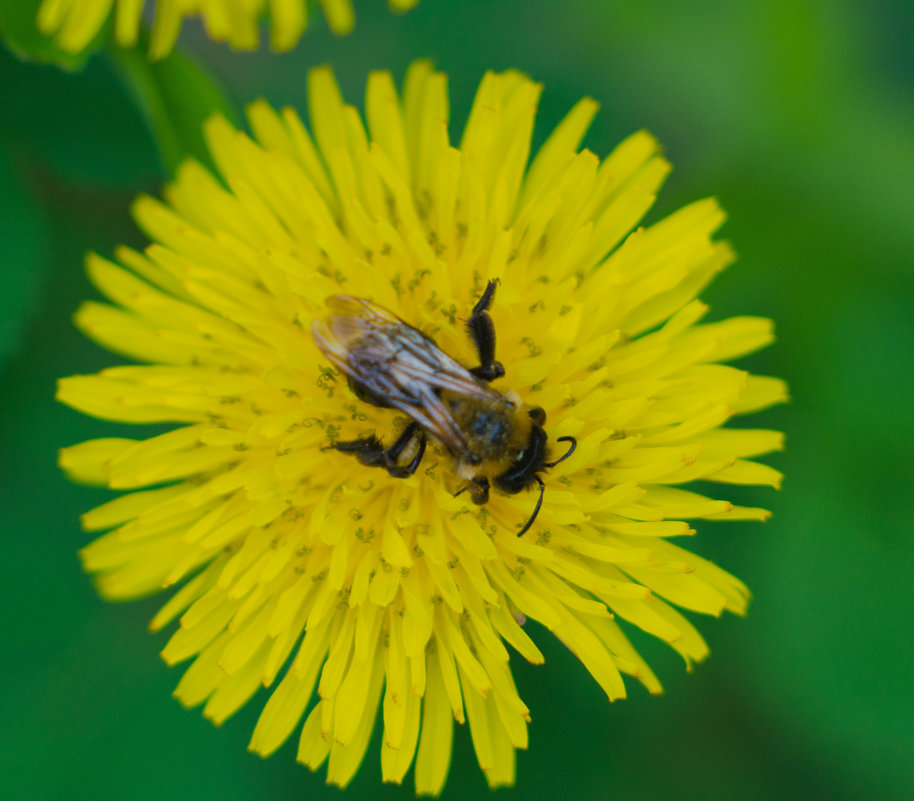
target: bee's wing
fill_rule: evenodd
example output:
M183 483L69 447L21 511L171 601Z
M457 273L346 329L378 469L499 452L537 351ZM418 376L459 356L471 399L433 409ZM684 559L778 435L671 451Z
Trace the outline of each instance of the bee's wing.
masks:
M439 389L487 401L499 397L494 391L471 375L465 368L439 349L432 340L385 309L360 298L338 295L328 299L327 304L333 314L325 321L315 320L312 325L312 334L317 345L336 367L373 395L404 412L453 450L469 454L465 438L450 413L436 393Z

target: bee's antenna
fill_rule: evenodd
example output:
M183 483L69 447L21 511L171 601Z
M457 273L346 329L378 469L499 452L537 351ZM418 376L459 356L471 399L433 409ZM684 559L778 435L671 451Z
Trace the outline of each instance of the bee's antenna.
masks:
M576 438L568 436L557 437L557 442L567 441L571 443L570 447L562 457L550 463L546 463L542 466L550 468L555 466L569 457L575 451L577 443Z
M540 494L535 508L531 516L523 528L517 535L519 537L528 531L535 520L541 508L545 486L543 482L538 475L533 475L540 488Z

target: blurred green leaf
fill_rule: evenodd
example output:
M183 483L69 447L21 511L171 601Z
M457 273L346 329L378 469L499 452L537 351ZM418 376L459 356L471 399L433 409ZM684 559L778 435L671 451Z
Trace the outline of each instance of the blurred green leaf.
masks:
M162 60L151 62L146 57L147 45L146 37L142 37L138 48L130 50L113 47L109 50L109 56L152 131L162 164L168 173L173 174L180 163L191 156L208 166L212 164L203 134L203 122L214 113L220 113L232 122L237 122L238 115L222 89L211 74L188 57L176 51Z
M0 121L0 129L16 150L16 162L29 165L23 173L29 181L57 176L55 180L68 185L128 188L133 195L138 185L151 185L159 182L154 143L145 122L106 59L95 58L80 73L69 73L51 66L19 61L6 51L0 48ZM32 195L39 197L32 185Z
M0 138L0 208L0 220L15 220L15 225L5 226L4 234L0 239L0 263L4 267L0 272L0 362L4 361L17 349L22 331L32 312L46 262L46 226L34 202L24 189L14 169L12 153L1 135Z
M108 27L104 26L86 48L77 54L67 52L59 48L53 38L46 36L38 30L36 23L37 12L43 0L0 0L0 35L12 52L21 59L52 63L69 70L82 69L91 54L97 50L108 34Z

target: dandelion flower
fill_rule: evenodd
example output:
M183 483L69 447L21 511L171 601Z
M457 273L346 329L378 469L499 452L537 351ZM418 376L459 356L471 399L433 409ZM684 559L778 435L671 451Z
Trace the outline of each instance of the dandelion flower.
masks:
M176 42L184 17L200 15L210 39L226 42L237 50L255 50L259 44L258 24L261 17L270 14L270 46L277 51L288 51L296 45L308 23L308 0L177 0L170 2L158 1L148 15L153 19L150 44L150 57L161 58L168 54ZM62 50L74 53L81 52L98 33L113 12L116 42L123 47L135 47L145 4L143 0L42 0L37 19L38 28L46 35L55 36ZM338 34L349 34L354 24L353 0L319 0L331 30ZM387 0L392 10L403 12L413 7L419 0Z
M650 134L637 132L602 160L579 145L597 104L580 100L531 160L531 138L540 86L518 72L485 75L458 146L449 143L447 78L421 62L410 67L400 96L386 71L369 76L363 120L343 99L328 68L309 75L310 133L296 113L255 102L248 110L251 137L214 117L205 129L218 176L189 161L160 200L142 197L133 212L152 242L143 253L121 247L114 262L91 254L88 273L111 303L87 302L75 315L79 327L98 343L139 363L61 380L58 398L81 411L117 423L175 423L173 430L152 437L95 439L63 450L60 464L75 478L125 493L82 517L86 530L105 532L81 552L104 597L127 600L181 585L151 622L154 631L180 620L162 655L169 664L193 660L175 691L179 700L220 724L264 686L265 703L249 747L268 756L297 730L299 760L314 770L326 762L328 782L346 786L362 762L378 713L383 723L382 779L400 783L413 762L418 793L439 793L448 774L454 722L467 723L479 764L492 787L514 782L516 749L526 747L531 716L512 679L509 654L544 662L526 621L538 621L573 651L612 701L626 696L625 673L656 694L661 684L627 638L637 628L668 642L690 664L707 656L706 642L680 610L714 615L745 610L749 593L739 580L672 542L693 532L691 521L765 519L765 510L741 507L682 488L691 481L778 486L780 474L751 458L782 447L775 431L724 427L731 417L784 400L785 384L720 363L765 346L772 338L770 321L749 316L708 323L697 293L733 258L730 246L711 237L725 218L715 200L701 200L646 228L636 227L670 168ZM460 493L447 456L433 440L416 474L399 479L330 447L334 440L394 434L403 415L359 400L311 339L312 321L327 318L326 299L341 293L368 299L433 337L441 350L468 367L479 362L463 323L487 283L500 281L491 312L505 376L492 385L546 411L548 436L577 438L573 455L545 473L545 503L529 532L516 536L533 509L536 491L510 495L494 491L485 506Z

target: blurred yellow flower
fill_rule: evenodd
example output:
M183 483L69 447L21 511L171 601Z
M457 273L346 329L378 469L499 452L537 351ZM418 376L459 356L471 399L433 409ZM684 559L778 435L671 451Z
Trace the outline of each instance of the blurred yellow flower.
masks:
M740 507L681 488L691 480L778 486L780 474L750 458L782 447L777 431L723 427L731 417L785 400L784 383L719 363L763 347L773 339L769 320L743 317L707 324L697 294L733 257L729 245L710 238L725 218L715 200L699 200L647 228L637 228L670 168L648 133L633 134L603 160L579 147L597 104L580 100L527 165L540 86L518 72L485 75L459 145L449 143L447 77L418 62L409 69L401 97L386 71L370 75L365 104L367 123L343 100L328 68L309 77L310 134L296 113L256 103L247 110L253 139L214 117L205 130L219 176L186 162L162 201L143 196L133 211L153 243L142 253L121 247L114 262L90 255L89 276L112 303L86 302L76 323L99 344L141 363L60 380L59 399L86 413L117 422L180 424L149 439L97 439L62 450L61 463L73 478L127 492L82 517L86 530L106 532L81 553L105 598L134 599L184 582L151 623L154 630L181 620L162 654L169 663L193 659L175 694L219 724L264 686L269 694L249 747L262 756L274 752L302 722L297 759L314 769L326 762L328 781L346 786L363 760L379 708L382 712L381 768L384 781L400 782L413 762L418 793L440 793L449 769L454 720L468 724L478 761L492 787L515 781L515 749L527 747L529 712L514 686L507 644L532 664L544 661L524 621L541 622L577 655L611 700L626 696L625 673L657 693L661 684L626 637L626 625L667 641L690 664L709 653L703 638L677 608L707 614L744 613L749 593L738 579L670 541L695 532L686 520L765 519L764 509ZM447 455L433 441L416 475L400 480L327 446L338 439L391 435L397 414L357 399L311 339L312 320L326 318L325 299L339 293L370 299L433 337L441 349L467 366L479 362L463 323L489 279L500 280L491 312L506 376L493 384L546 411L548 437L576 437L574 455L546 472L543 509L527 534L515 536L531 513L537 492L508 495L495 491L483 507L460 494Z
M199 14L210 39L226 42L236 50L255 50L259 43L258 25L260 19L268 14L270 19L270 45L275 51L288 51L296 45L307 24L308 0L158 0L148 15L153 19L150 42L150 58L162 58L172 50L185 17ZM123 47L135 47L146 0L42 0L37 19L38 27L44 34L55 37L63 50L74 53L81 52L98 33L113 12L116 42ZM350 33L354 23L352 0L319 0L330 27L337 34ZM411 9L419 0L388 0L391 9L400 12Z

